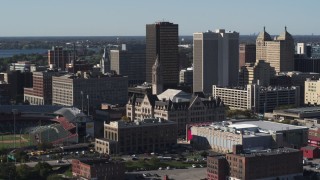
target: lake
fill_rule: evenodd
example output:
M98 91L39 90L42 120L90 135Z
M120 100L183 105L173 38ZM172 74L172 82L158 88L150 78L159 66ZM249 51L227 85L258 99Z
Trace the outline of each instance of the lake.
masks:
M11 49L9 50L5 49L7 50L0 49L0 58L9 57L11 57L15 55L24 54L47 54L48 50L49 49Z

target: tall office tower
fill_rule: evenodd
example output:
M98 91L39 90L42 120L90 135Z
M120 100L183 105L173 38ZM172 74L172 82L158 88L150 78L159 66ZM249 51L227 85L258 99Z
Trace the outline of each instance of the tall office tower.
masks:
M203 91L205 93L212 93L212 85L225 86L236 86L238 83L239 57L239 33L235 32L227 32L223 29L219 29L214 32L210 31L206 32L194 33L193 36L194 45L193 54L194 73L193 74L193 92Z
M108 72L110 72L110 62L108 50L107 48L104 48L104 52L101 60L100 61L101 73L104 74Z
M69 61L69 54L67 50L63 50L63 48L61 47L52 47L52 49L50 50L48 50L48 63L49 65L52 64L57 68L63 70L65 70L66 66L67 63L71 63Z
M239 68L242 68L240 67L245 66L246 63L254 63L256 60L256 45L254 44L240 44L239 47Z
M140 50L140 48L136 49L128 49L114 50L110 50L110 64L111 70L115 71L118 74L120 74L124 76L128 76L128 80L129 86L133 86L139 84L143 84L145 81L145 76L146 60L145 49L143 46Z
M152 79L152 67L154 63L157 56L159 57L159 61L162 65L163 69L163 80L164 84L163 84L165 88L174 87L178 86L179 78L179 69L178 46L178 24L174 24L169 22L159 22L154 24L147 24L146 27L146 81L151 83Z
M163 71L161 63L159 62L159 58L157 57L154 64L152 68L152 93L155 95L157 95L163 92Z
M265 30L259 34L256 40L256 60L266 60L266 62L269 62L271 66L275 68L276 72L291 71L295 70L294 69L294 41L290 33L288 33L286 27L285 28L285 32L281 33L280 35L276 37L275 37L273 41L270 36Z

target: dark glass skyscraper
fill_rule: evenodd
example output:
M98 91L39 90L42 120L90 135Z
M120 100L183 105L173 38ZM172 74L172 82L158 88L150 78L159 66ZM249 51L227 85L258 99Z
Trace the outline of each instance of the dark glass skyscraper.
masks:
M162 73L163 77L164 88L168 88L177 86L179 79L179 70L178 47L178 24L174 24L169 22L158 22L154 24L147 24L146 27L146 81L151 83L152 79L152 69L158 54L159 61L161 62L163 69Z

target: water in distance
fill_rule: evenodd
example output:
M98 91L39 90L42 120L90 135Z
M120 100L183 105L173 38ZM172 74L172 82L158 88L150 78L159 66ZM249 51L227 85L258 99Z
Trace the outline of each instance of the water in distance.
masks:
M15 55L24 54L46 54L48 51L48 49L8 49L10 50L6 49L0 49L0 58L11 57Z

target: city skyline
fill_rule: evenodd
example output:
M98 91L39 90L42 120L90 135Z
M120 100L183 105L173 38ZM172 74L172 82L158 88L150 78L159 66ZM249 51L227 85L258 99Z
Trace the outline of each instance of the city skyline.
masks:
M160 2L143 0L137 1L130 1L126 0L109 2L100 0L90 1L63 1L61 0L53 1L30 0L26 2L12 1L4 1L0 8L1 26L0 37L15 36L128 36L145 36L145 25L160 21L168 21L179 25L179 35L191 35L195 32L202 32L209 29L213 30L221 28L238 32L243 35L257 34L263 30L263 26L266 26L266 30L271 34L280 34L286 25L290 33L294 35L320 35L316 30L320 28L317 23L310 23L309 19L317 16L317 6L320 2L314 0L308 1L308 4L297 0L287 1L282 1L270 0L268 3L254 0L240 1L232 0L220 2L215 0L189 1L174 1L164 0Z

